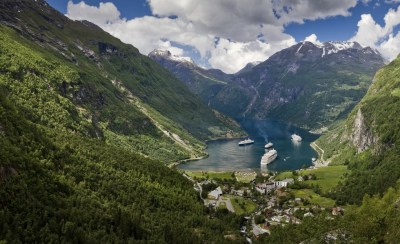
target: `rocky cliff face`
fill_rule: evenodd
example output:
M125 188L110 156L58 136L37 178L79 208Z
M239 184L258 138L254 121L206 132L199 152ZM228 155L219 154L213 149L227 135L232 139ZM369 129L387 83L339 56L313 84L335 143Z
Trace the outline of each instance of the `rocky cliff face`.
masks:
M372 146L376 141L376 140L373 135L370 128L367 124L363 115L361 109L359 109L356 116L354 121L354 125L352 133L350 137L350 141L352 145L353 145L357 148L357 152L360 153L366 150Z

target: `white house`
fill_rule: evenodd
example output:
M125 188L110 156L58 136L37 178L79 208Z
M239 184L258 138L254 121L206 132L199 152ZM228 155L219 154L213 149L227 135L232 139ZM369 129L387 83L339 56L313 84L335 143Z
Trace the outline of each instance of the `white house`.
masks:
M222 191L220 187L218 186L215 190L211 191L208 195L208 198L216 200L218 200L221 195L222 195Z
M255 189L261 193L264 194L270 193L272 191L276 188L274 183L273 182L269 182L267 183L260 183L256 185Z
M294 183L294 179L290 178L286 178L288 179L285 179L281 181L276 181L275 183L275 187L278 188L287 187L289 185Z

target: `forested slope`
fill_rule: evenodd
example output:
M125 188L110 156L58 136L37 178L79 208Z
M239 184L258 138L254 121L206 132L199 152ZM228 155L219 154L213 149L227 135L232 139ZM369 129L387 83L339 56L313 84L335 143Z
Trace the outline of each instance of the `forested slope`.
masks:
M330 158L333 164L348 164L351 173L347 177L339 186L335 196L340 203L360 203L364 194L375 194L384 192L388 187L395 186L400 177L400 65L400 58L398 58L377 72L372 85L369 89L366 95L351 113L347 120L339 124L327 134L322 137L318 142L325 149L325 157Z
M201 141L207 139L226 136L228 132L240 132L238 125L208 108L169 72L147 57L140 54L137 49L120 41L89 22L72 21L53 9L44 1L19 0L15 1L4 0L0 4L2 73L11 72L14 80L21 80L26 72L30 75L29 79L40 79L40 82L10 82L5 84L13 96L22 98L15 101L24 109L31 111L36 120L47 124L70 123L68 128L106 141L147 156L169 162L202 155L204 145ZM47 99L38 100L29 94L30 89L36 89L35 94ZM58 111L54 107L40 106L51 101L58 106ZM59 120L64 112L64 118Z
M159 162L147 159L98 140L79 135L38 126L26 120L21 112L6 97L8 91L0 85L0 240L5 240L11 243L59 243L63 242L104 243L124 243L136 240L176 243L193 243L213 240L224 241L222 233L235 233L231 229L238 229L239 220L226 213L216 213L220 218L209 219L191 184L176 172L170 170Z

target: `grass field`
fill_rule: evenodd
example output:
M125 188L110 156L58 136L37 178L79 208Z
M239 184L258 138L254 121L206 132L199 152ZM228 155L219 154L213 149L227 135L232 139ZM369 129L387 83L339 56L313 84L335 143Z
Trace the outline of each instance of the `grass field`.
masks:
M232 172L210 172L192 171L185 171L186 174L193 178L202 179L200 178L205 179L207 178L212 179L219 179L221 180L228 179L230 180L235 179Z
M250 200L235 196L230 196L230 199L233 206L235 210L235 213L240 215L243 214L248 214L252 212L257 208L257 204Z
M299 190L291 190L295 195L295 197L305 198L309 200L310 203L319 205L322 207L332 207L335 205L335 201L332 199L323 197L315 193L313 190L309 189L301 189Z
M304 183L309 184L314 184L314 185L318 184L323 192L326 192L335 187L339 181L342 175L347 171L347 167L343 165L338 165L340 166L331 166L312 169L303 170L299 171L299 175L302 175L315 174L318 180L314 180L304 181ZM278 174L276 178L277 180L281 180L287 178L293 178L292 172L283 172L279 174Z
M305 181L305 183L310 184L314 184L314 185L318 184L323 192L327 192L336 186L340 180L340 179L344 174L347 170L347 166L340 165L338 166L331 166L314 169L302 171L301 175L302 174L315 174L317 178L317 180L313 180Z
M256 178L256 173L254 172L237 172L236 171L235 176L238 182L248 183Z

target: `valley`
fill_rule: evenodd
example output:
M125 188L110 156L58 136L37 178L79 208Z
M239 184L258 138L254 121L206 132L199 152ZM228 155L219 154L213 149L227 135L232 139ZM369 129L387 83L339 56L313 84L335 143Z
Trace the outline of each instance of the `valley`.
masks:
M377 5L370 1L326 5L304 2L301 9L293 3L264 1L262 5L233 0L229 4L221 2L0 0L0 243L397 243L400 239L400 7L396 1L385 1ZM375 22L376 15L362 14L359 22L354 22L359 13L379 11L387 15ZM358 28L353 37L342 37L350 32L344 19ZM365 22L377 28L368 29Z

